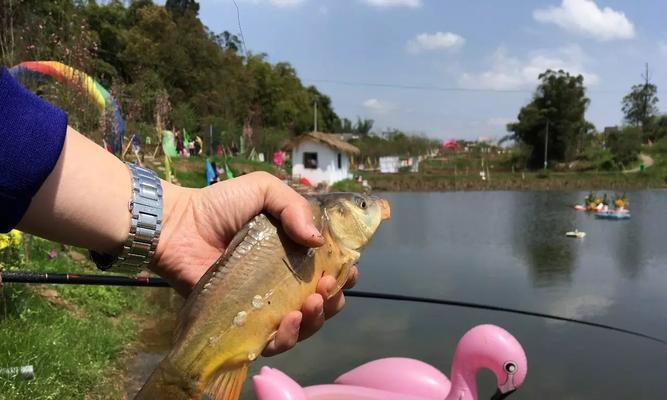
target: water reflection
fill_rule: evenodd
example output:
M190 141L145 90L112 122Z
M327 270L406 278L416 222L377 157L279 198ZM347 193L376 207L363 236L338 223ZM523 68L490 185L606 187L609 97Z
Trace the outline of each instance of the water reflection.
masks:
M620 272L628 279L636 279L641 275L644 264L643 255L643 239L641 235L644 219L647 217L651 218L651 213L638 212L633 214L631 220L613 221L608 221L616 224L608 226L609 230L613 232L614 240L610 247L615 253L615 261ZM640 209L646 207L645 197L643 193L637 193L632 200L632 205Z
M542 287L568 283L572 280L572 274L576 268L577 254L579 247L578 241L564 237L566 232L577 228L573 222L574 212L570 218L563 218L563 211L565 205L574 203L572 194L541 192L528 196L524 193L515 193L511 198L512 202L511 207L513 211L512 226L514 250L517 257L527 264L532 282L535 286Z

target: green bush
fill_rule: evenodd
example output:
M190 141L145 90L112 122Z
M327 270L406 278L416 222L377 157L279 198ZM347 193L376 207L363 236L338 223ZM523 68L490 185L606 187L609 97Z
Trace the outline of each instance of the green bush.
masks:
M354 180L352 179L347 179L334 183L331 187L331 191L336 192L364 192L365 188Z
M627 166L636 161L640 150L641 142L641 131L639 127L626 126L621 129L610 132L607 141L607 146L613 157L614 162L618 165Z

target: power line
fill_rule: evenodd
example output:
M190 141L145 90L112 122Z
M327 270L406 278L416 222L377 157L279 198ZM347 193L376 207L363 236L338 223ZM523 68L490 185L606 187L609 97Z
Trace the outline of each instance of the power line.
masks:
M426 85L412 85L392 83L378 82L349 81L328 79L308 78L302 79L308 82L340 85L347 86L370 87L375 87L395 89L428 91L441 92L459 92L482 93L506 93L529 94L533 94L536 89L504 89L482 88L450 87L446 87L428 84ZM619 89L606 90L600 89L586 89L586 93L614 94L623 93L627 93L629 90Z
M451 92L488 92L511 93L533 93L533 90L521 89L482 89L472 88L450 87L443 87L432 85L410 85L389 83L371 82L347 81L324 79L316 79L304 78L304 81L319 83L325 83L349 86L355 86L378 87L400 89Z

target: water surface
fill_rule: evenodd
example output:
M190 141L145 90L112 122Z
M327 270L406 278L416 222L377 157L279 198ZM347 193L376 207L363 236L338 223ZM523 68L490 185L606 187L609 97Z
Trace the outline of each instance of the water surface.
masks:
M667 338L667 191L629 193L633 218L628 221L604 221L566 207L582 200L586 193L522 192L385 193L392 203L392 220L383 226L363 256L360 265L361 277L356 289L437 297L519 308L609 324ZM320 333L284 355L254 362L251 375L263 365L275 366L305 385L331 382L342 373L362 363L379 357L400 356L416 358L430 363L449 374L451 358L458 339L475 324L494 323L513 333L525 348L530 366L526 384L510 398L519 399L650 399L667 397L667 347L638 338L595 328L525 316L452 307L349 298L345 311L327 323ZM480 374L480 399L488 398L495 390L492 375L488 372ZM584 240L565 238L564 233L575 228L588 232ZM243 398L254 399L248 384Z

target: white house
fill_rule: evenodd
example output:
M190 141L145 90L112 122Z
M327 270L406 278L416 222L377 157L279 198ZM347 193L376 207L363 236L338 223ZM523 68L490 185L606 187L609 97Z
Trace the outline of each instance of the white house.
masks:
M342 180L352 178L349 172L349 156L359 154L358 148L339 139L335 135L319 132L312 132L297 136L288 146L292 152L292 175L294 179L306 178L313 186L323 182L329 185Z

